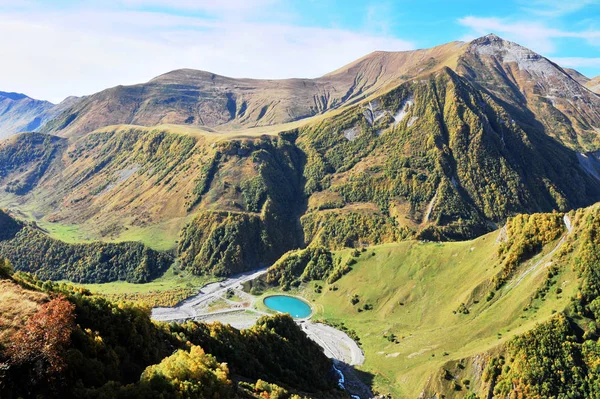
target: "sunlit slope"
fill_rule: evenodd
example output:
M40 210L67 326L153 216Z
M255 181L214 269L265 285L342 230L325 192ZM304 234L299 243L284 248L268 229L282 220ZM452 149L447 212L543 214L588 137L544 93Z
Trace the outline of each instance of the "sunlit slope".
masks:
M600 94L600 76L598 76L596 77L591 79L586 83L586 87L592 91L598 94Z
M45 127L43 131L55 133L66 137L81 136L108 125L127 124L154 126L161 124L173 124L229 130L243 129L258 126L271 126L299 120L324 113L361 100L370 95L418 75L438 69L454 57L463 43L455 42L428 49L393 53L375 52L320 78L270 80L229 78L208 72L188 69L175 70L159 76L146 83L130 86L117 86L89 96L65 111Z
M158 249L174 248L178 232L200 212L247 212L258 218L268 200L292 211L283 220L289 226L301 225L304 244L316 240L331 248L388 242L417 235L429 239L465 239L486 233L515 213L571 209L588 205L600 199L597 182L580 164L576 153L547 136L543 130L510 119L510 109L445 66L364 103L299 122L270 127L218 132L206 128L166 125L150 128L128 125L110 126L73 140L34 134L19 136L3 144L0 158L5 159L0 184L9 194L2 194L1 205L17 209L63 239L141 240ZM333 239L332 230L342 232Z
M496 231L472 241L456 243L431 243L411 241L372 247L361 253L351 271L333 284L323 284L322 294L315 294L311 283L304 292L314 300L317 318L322 317L333 322L344 322L347 327L356 331L367 356L363 370L374 374L374 386L382 393L391 392L395 397L410 398L418 397L430 380L438 378L442 366L453 359L461 359L489 351L513 337L534 327L536 323L548 319L555 311L564 309L577 289L577 275L569 269L562 269L545 301L532 299L548 279L548 270L556 252L551 252L564 244L559 238L548 242L540 253L520 264L505 284L494 291L494 278L506 267L498 253L504 232ZM338 254L348 259L352 256L349 251L343 251ZM556 295L556 287L561 287L562 294ZM351 304L354 296L359 300L356 304ZM564 230L558 233L563 237L568 233ZM457 397L463 397L467 391L463 390Z
M387 225L381 229L383 237L401 237L414 232L427 239L444 239L471 238L491 230L495 223L502 224L508 216L523 212L566 210L588 205L598 200L598 183L580 165L575 152L548 137L543 130L511 120L509 108L448 68L444 68L417 81L406 82L382 96L335 116L301 128L297 143L307 155L305 192L309 193L308 212L302 217L306 238L316 237L328 246L323 237L332 238L334 229L339 239L331 247L338 248L344 245L339 233L348 234L347 241L371 244L382 243L371 234L374 225ZM357 223L343 224L352 217Z

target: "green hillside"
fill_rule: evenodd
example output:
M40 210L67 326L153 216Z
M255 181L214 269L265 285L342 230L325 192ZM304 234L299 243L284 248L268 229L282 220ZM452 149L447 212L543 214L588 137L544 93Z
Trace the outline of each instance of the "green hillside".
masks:
M305 396L340 397L335 377L331 372L331 361L324 356L320 348L305 335L289 316L264 317L251 328L240 331L219 323L207 324L195 322L169 325L151 322L147 310L122 303L114 303L93 295L86 290L63 284L44 283L25 273L16 273L12 278L1 278L0 315L12 314L12 320L0 317L1 332L0 337L0 395L7 399L20 397L127 398L176 398L185 397L260 398L273 392L281 398Z
M28 161L30 141L39 142L44 137L23 135L5 145L0 157L20 160L0 178L7 194L1 196L0 203L23 212L57 238L115 241L138 240L159 250L178 248L184 266L198 273L217 272L223 275L271 262L286 251L313 243L334 249L392 242L410 237L442 241L472 238L491 231L513 214L555 210L566 211L600 201L600 191L593 177L580 165L576 153L547 136L542 128L510 121L510 109L446 67L421 79L405 83L366 103L327 116L299 128L276 135L226 136L209 132L185 133L177 130L114 126L66 143L55 137L60 155L32 152ZM20 191L11 188L23 185L22 174L26 174L28 183Z
M438 392L448 398L464 398L468 391L483 397L503 397L515 392L543 393L542 397L590 397L582 394L593 392L598 374L593 346L597 332L595 311L598 294L596 284L597 231L600 208L594 206L569 214L572 232L565 227L562 214L539 214L519 216L509 221L507 227L471 241L448 243L408 241L365 248L361 251L347 250L335 252L331 264L347 265L349 269L338 279L325 279L305 271L323 263L316 260L296 264L295 273L306 283L295 289L293 284L283 287L310 299L316 312L315 318L346 329L359 340L367 359L361 369L374 375L375 390L401 398L414 398L424 392L427 398ZM556 368L549 361L553 356L574 357L573 370L564 388L557 379L548 386L544 378L555 378ZM279 262L267 276L281 276L289 262ZM547 339L564 342L563 346L543 348ZM278 285L284 280L266 277L266 283ZM579 392L574 396L551 396L561 392ZM515 379L521 381L513 388Z
M81 244L70 244L50 237L34 225L22 224L0 209L0 256L9 260L14 266L16 270L35 273L39 278L46 280L59 280L66 279L73 282L94 283L117 281L126 281L134 283L144 283L163 275L174 260L169 254L152 250L137 242L107 243L98 242Z

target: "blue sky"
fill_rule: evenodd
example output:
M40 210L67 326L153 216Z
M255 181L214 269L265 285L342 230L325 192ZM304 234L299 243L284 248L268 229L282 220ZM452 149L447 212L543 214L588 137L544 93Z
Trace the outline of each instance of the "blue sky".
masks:
M566 67L573 67L590 77L600 75L600 0L508 0L487 2L470 0L460 1L425 0L380 1L304 0L57 0L0 0L0 57L0 90L23 92L31 96L56 102L69 95L85 95L119 84L131 84L146 81L159 74L178 68L195 68L235 77L274 78L320 76L375 50L400 51L433 46L455 40L469 40L491 32L530 48Z

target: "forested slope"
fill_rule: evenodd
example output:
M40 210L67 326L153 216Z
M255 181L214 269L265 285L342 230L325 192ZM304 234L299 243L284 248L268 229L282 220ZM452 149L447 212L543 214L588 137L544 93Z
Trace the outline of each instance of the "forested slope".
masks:
M173 262L173 257L168 254L152 250L137 242L109 243L96 242L85 244L70 244L51 238L33 225L25 225L0 210L0 255L11 262L17 270L35 273L42 280L67 280L84 283L98 283L122 280L137 283L147 282L162 275Z
M295 391L307 396L339 397L330 362L323 354L322 350L305 335L289 316L264 317L252 328L240 331L218 323L155 324L149 318L148 311L122 303L113 303L91 295L87 291L61 284L42 283L28 274L16 273L13 279L1 280L5 295L29 296L38 303L13 324L9 341L6 336L0 336L0 392L3 398L29 397L33 396L97 398L111 397L138 398L214 397L231 398L275 397L288 398Z

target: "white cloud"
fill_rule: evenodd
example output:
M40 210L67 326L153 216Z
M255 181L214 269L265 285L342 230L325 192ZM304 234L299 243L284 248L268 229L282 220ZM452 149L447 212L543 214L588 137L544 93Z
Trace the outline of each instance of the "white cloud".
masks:
M600 68L600 57L592 57L588 58L584 57L553 57L552 60L556 63L564 67L577 68Z
M597 0L527 0L521 1L524 5L523 9L534 14L547 17L558 17L582 10L583 9L590 5L597 4Z
M142 7L162 7L171 9L188 10L200 10L208 12L229 12L233 11L237 12L245 10L252 10L276 3L278 0L229 0L225 1L221 0L115 0L110 1L123 4L127 6Z
M0 90L23 92L33 97L57 101L69 95L82 95L120 84L133 84L177 68L194 68L234 77L275 78L320 76L375 50L405 50L414 48L412 43L381 34L369 34L341 29L315 28L273 23L232 22L222 18L198 18L139 11L81 10L0 13L0 37L6 38L0 42Z
M460 24L473 30L468 36L472 36L474 34L478 36L493 32L507 39L517 42L540 53L551 54L557 49L553 40L561 38L576 38L585 40L590 44L597 45L600 40L600 31L593 30L587 31L566 31L547 27L544 23L529 21L519 21L511 22L503 19L495 18L484 18L472 16L468 16L458 20Z

